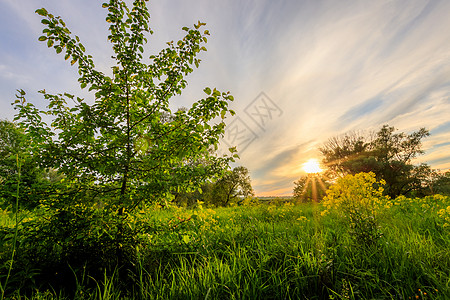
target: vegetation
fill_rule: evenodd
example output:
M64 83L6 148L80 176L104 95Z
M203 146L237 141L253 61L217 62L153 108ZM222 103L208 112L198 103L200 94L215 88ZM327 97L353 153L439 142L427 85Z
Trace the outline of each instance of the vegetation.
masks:
M400 133L394 133L395 129L385 124L378 132L366 135L355 133L349 133L342 136L329 139L320 150L324 157L324 163L335 176L350 174L355 174L361 172L374 172L378 179L382 179L386 181L386 193L392 197L413 192L420 193L424 188L422 184L430 171L430 167L424 164L417 166L412 164L412 160L419 155L423 153L421 146L422 139L428 136L429 132L423 128L410 134Z
M71 59L71 65L78 63L80 88L88 88L94 97L94 103L90 106L87 101L66 93L54 95L41 91L45 99L49 100L48 111L41 112L25 99L25 92L20 91L14 107L18 110L17 120L31 140L34 156L41 166L54 168L66 175L68 202L73 203L77 198L106 201L102 197L107 197L108 201L105 205L111 205L123 215L151 195L154 199L166 195L175 189L182 190L197 188L199 182L221 173L231 158L218 158L211 154L210 147L216 147L224 128L223 122L210 125L215 117L225 118L228 112L227 105L234 98L228 93L222 93L214 89L204 88L208 97L195 102L189 110L180 109L168 119L169 98L180 93L187 83L184 77L193 71L193 67L199 64L198 54L206 49L203 45L207 40L208 31L199 32L204 23L195 24L195 29L183 28L187 35L176 43L169 42L169 47L158 54L150 56L150 64L143 62L143 46L147 40L145 34L152 32L148 25L149 15L145 1L135 1L131 10L123 1L112 1L102 4L109 12L106 19L110 24L108 37L115 53L116 65L112 67L112 78L96 70L91 56L85 54L85 49L77 35L73 37L61 18L55 17L44 9L40 9L36 12L45 18L41 22L47 26L39 39L47 42L48 47L54 47L57 53L65 52L65 59ZM42 118L43 114L54 118L49 126ZM75 103L71 106L67 105L68 100Z
M215 157L214 151L224 130L223 118L234 113L227 107L233 96L205 87L206 98L172 113L168 101L186 86L185 78L200 61L197 56L204 48L209 32L199 30L204 24L199 22L193 29L184 27L185 37L144 62L143 56L146 34L152 33L148 26L149 14L144 0L135 0L130 10L124 1L112 0L102 5L109 10L107 20L116 61L111 78L95 69L94 63L77 36L73 36L62 19L43 9L36 10L46 27L39 39L78 66L80 86L92 92L94 100L88 101L66 93L54 94L40 91L49 103L47 110L41 111L27 101L21 89L14 104L18 112L16 122L0 121L0 299L349 299L398 298L447 299L450 295L450 197L443 195L407 198L403 193L421 192L426 181L428 191L448 191L448 174L439 175L425 166L413 166L410 161L420 153L420 141L429 133L423 129L410 135L393 133L393 128L385 126L370 141L356 135L332 140L321 149L331 170L347 176L330 181L313 174L296 182L297 197L306 203L295 205L289 201L277 201L262 205L254 198L248 170L242 166L227 170L234 156ZM321 186L322 192L315 192L314 182Z
M250 197L254 194L248 169L243 166L239 166L231 170L227 170L217 181L208 181L202 184L201 188L198 190L193 192L176 194L175 201L178 205L186 207L196 205L198 201L203 201L205 205L218 207L223 206L223 207L242 202L246 198Z
M450 294L448 283L450 264L450 197L436 195L423 198L407 198L403 196L394 199L380 198L376 208L377 229L383 234L369 243L364 243L355 229L344 217L341 210L316 204L294 205L290 203L275 205L237 206L212 210L201 206L193 209L155 205L143 208L128 216L131 228L146 228L137 233L135 244L136 254L136 268L125 282L118 279L116 270L99 269L97 276L88 272L84 265L61 274L56 266L64 260L62 251L43 254L50 249L50 241L33 239L39 233L26 224L42 224L44 219L51 219L53 212L44 208L30 212L22 212L17 256L10 281L6 287L7 295L20 294L34 299L67 297L101 299L109 298L150 299L231 299L235 298L290 299L406 299L418 297L422 299L446 299ZM9 249L14 221L9 211L1 211L2 260L4 264ZM91 233L81 239L85 243L100 243L105 238L98 234L104 224L91 225ZM99 259L105 259L106 251L100 247L97 251ZM99 209L91 208L93 216ZM373 176L363 175L372 181ZM49 268L41 268L45 262Z
M301 176L298 180L294 182L293 196L297 201L302 202L317 202L322 200L328 187L330 186L329 179L326 175L318 174L314 173L310 173L305 176Z
M45 175L47 174L39 169L36 163L30 153L28 148L29 142L28 136L19 128L14 123L7 120L0 120L0 183L2 187L0 190L0 207L4 208L9 207L14 207L16 202L16 198L18 187L21 197L20 206L26 208L32 208L37 206L43 193L49 190L49 181ZM20 185L18 183L19 172L17 166L19 162L21 166Z
M202 45L207 42L208 30L200 30L205 24L200 22L192 29L184 26L185 36L177 42L169 42L168 47L155 55L151 55L149 64L143 59L144 46L151 31L148 24L149 14L145 0L135 0L130 10L124 1L112 0L102 6L108 10L109 36L117 63L112 67L112 77L96 70L93 59L86 51L78 36L73 35L60 17L56 17L43 8L35 12L43 17L42 23L46 26L39 40L54 48L57 54L65 52L65 59L77 64L80 88L88 88L94 99L90 102L67 93L51 94L44 90L40 91L49 104L47 110L41 111L26 100L24 91L20 90L14 103L18 113L15 118L20 128L9 128L18 141L23 135L27 140L27 148L19 143L30 162L21 165L33 167L38 164L42 170L55 171L62 176L61 185L46 189L45 197L39 199L40 209L46 217L23 223L24 230L21 235L35 253L20 253L25 256L40 254L35 265L46 268L50 262L58 265L51 268L61 273L85 265L91 275L103 268L113 269L117 267L120 279L128 278L127 272L134 269L136 236L143 227L130 228L130 213L149 202L170 201L173 193L188 192L198 189L203 182L219 178L234 158L230 156L216 157L211 149L217 148L219 138L223 135L226 115L235 113L228 109L228 103L234 99L229 93L205 87L206 98L198 100L188 109L179 109L172 115L169 105L170 97L181 93L187 84L185 78L199 63L198 54L207 49ZM38 242L41 246L33 247Z

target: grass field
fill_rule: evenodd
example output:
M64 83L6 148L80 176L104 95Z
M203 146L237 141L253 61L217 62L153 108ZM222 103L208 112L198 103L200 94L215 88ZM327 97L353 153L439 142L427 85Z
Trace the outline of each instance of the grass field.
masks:
M14 268L7 283L5 295L18 299L32 298L37 299L69 298L84 299L340 299L450 299L450 197L436 196L412 199L403 196L387 202L376 214L377 235L369 244L361 240L354 227L336 213L323 214L324 208L321 204L295 204L290 203L254 204L225 208L210 209L200 206L194 209L150 207L141 210L130 216L129 227L147 225L149 229L139 235L134 251L135 255L134 269L126 283L120 281L117 270L104 270L101 278L94 278L78 269L64 282L67 288L57 288L37 279L42 270L25 270ZM4 288L11 243L7 233L14 227L14 215L8 211L0 211L1 240L2 288ZM22 224L46 215L38 212L21 213ZM19 234L18 247L22 247Z

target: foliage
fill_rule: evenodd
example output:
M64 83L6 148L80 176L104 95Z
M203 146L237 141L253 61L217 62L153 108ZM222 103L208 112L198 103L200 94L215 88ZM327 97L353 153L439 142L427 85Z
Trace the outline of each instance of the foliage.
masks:
M374 172L378 179L382 179L386 181L386 185L385 192L393 198L401 194L406 194L413 191L418 192L423 191L426 177L430 170L428 166L424 164L417 166L412 164L412 160L419 155L423 153L421 149L421 140L430 134L426 129L422 128L417 131L410 134L400 133L394 133L395 129L385 124L378 132L370 134L366 136L356 133L349 133L341 137L336 137L332 138L319 149L324 156L324 162L330 170L334 172L336 177L348 174L356 174L360 172Z
M46 190L48 190L50 183L44 176L45 172L38 166L36 162L30 154L29 147L29 137L16 124L7 120L0 120L0 181L1 185L0 192L0 206L4 208L9 206L13 207L16 200L18 181L18 171L17 164L20 163L21 167L20 184L19 191L20 199L19 203L20 207L31 208L35 207L39 204L39 200L44 196ZM53 183L57 183L56 179Z
M380 207L382 207L389 198L383 195L383 187L385 184L384 180L377 181L374 173L359 173L355 175L348 175L337 180L336 184L332 185L327 191L326 196L323 200L323 204L326 208L323 213L333 212L340 217L346 220L352 231L357 241L365 245L373 245L380 236L377 220L377 216Z
M202 182L221 175L232 160L232 156L216 157L211 150L216 148L225 126L223 119L234 111L228 110L228 103L234 99L229 92L222 92L208 87L204 89L206 97L197 101L188 109L180 109L172 114L169 105L170 97L180 94L187 84L185 78L200 62L198 55L205 50L209 30L202 30L204 23L198 22L193 28L183 27L184 37L175 43L171 41L165 49L147 59L143 55L147 35L153 33L148 24L150 15L144 0L135 0L130 9L123 0L112 0L101 5L109 11L106 20L110 25L108 39L112 45L115 63L110 76L97 70L92 57L88 55L78 36L72 34L60 17L56 17L43 8L35 12L41 16L45 28L39 40L54 48L57 54L65 53L64 58L78 67L80 88L88 88L92 99L83 99L67 93L50 94L44 90L39 91L49 103L46 110L41 111L26 100L24 91L20 89L14 104L18 112L16 118L29 143L26 150L35 162L48 171L44 174L50 182L59 179L55 170L64 175L57 186L51 189L46 187L47 197L40 202L47 217L23 223L21 232L22 246L17 253L26 264L16 265L17 273L32 267L40 270L42 280L50 282L67 280L74 271L83 270L98 280L104 270L111 271L117 266L120 280L129 280L129 272L135 269L136 236L148 227L131 227L131 212L149 202L170 199L172 191L191 191L199 188ZM57 271L61 280L46 271Z
M41 21L46 26L40 39L55 49L57 53L65 52L65 59L70 59L72 65L77 64L80 76L79 81L81 88L88 88L94 97L94 101L88 101L67 93L53 94L41 91L45 99L49 100L48 111L41 112L25 99L25 92L20 91L14 106L19 112L16 118L32 139L34 154L39 153L39 161L43 166L56 168L65 174L71 183L72 197L84 197L88 192L95 202L105 195L116 205L122 214L145 200L149 200L164 196L175 188L182 190L196 188L201 180L220 173L230 158L218 158L210 154L209 148L216 146L224 130L224 122L210 124L215 117L225 118L228 111L227 104L234 99L229 93L222 93L215 89L205 88L206 97L193 104L189 110L178 110L170 119L169 99L183 90L187 84L184 77L193 71L193 67L199 64L198 54L207 49L203 45L207 40L208 30L199 31L204 24L199 22L193 29L183 27L186 35L176 43L168 42L169 47L150 57L150 63L144 63L143 46L147 41L146 34L153 33L148 25L149 13L144 0L134 0L132 9L128 8L124 1L111 1L102 5L109 11L106 21L110 23L108 40L112 43L116 65L112 67L112 78L96 69L91 55L85 55L85 49L77 36L73 36L61 18L53 16L44 9L37 9L37 13L45 18ZM42 113L54 119L50 125L43 121ZM206 164L196 163L202 159Z
M394 199L387 201L384 207L391 210L396 210L402 213L410 213L422 218L430 213L438 217L431 223L434 223L433 226L437 225L443 228L450 228L450 197L438 194L434 195L420 198L409 198L402 195Z
M214 207L227 206L233 203L237 203L242 204L245 199L251 198L254 194L248 169L242 166L237 166L233 170L225 172L220 178L213 182L209 181L204 182L199 190L187 193L177 193L175 196L175 202L180 206L187 206L191 207L196 205L197 201L205 202L205 205Z
M348 231L346 223L332 213L321 216L322 204L307 204L293 205L289 203L277 205L239 206L210 210L199 205L196 209L183 209L178 207L153 204L139 209L129 214L129 230L134 230L135 268L130 270L130 279L126 282L121 281L116 270L98 270L103 274L94 281L83 267L56 273L58 265L50 264L43 270L32 269L36 260L51 259L60 252L54 251L44 256L40 240L18 240L29 256L21 255L19 263L31 267L24 270L15 269L6 295L12 298L55 298L97 299L103 297L126 299L185 299L196 298L220 299L224 298L275 299L332 298L349 299L397 298L406 299L413 298L446 299L450 292L448 285L450 265L450 227L446 226L438 212L450 205L450 197L436 195L423 198L407 198L403 196L387 201L377 212L377 221L383 229L383 238L376 248L355 245L352 233ZM12 216L7 212L0 212L0 251L7 249L3 234L14 227L14 222L8 221ZM40 209L29 213L21 212L24 222L44 223L49 216ZM73 215L85 210L92 216L102 212L97 208L80 207ZM84 224L92 224L92 219L88 218ZM75 242L76 236L70 236L70 242ZM1 251L0 258L3 263L5 257ZM57 278L61 278L60 285L56 284ZM91 240L92 235L85 240Z
M432 194L441 194L450 195L450 171L444 172L439 172L434 170L429 172L427 180L428 180L428 182L427 186L429 187L431 195Z
M248 169L243 166L238 166L229 171L215 183L212 193L212 197L210 200L210 202L217 206L225 206L229 205L231 201L236 201L240 196L245 197L251 196L254 194Z

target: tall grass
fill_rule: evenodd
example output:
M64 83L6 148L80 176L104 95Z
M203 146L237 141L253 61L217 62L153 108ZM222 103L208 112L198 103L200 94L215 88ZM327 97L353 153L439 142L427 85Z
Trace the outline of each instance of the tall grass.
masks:
M215 209L200 208L193 210L150 207L136 213L130 220L130 227L143 223L153 229L140 235L141 244L136 245L135 269L129 271L130 279L127 283L119 281L116 270L109 273L105 270L103 278L87 278L74 271L77 286L75 295L62 291L43 290L37 286L28 294L29 298L42 299L51 295L55 298L71 297L99 299L342 299L412 299L450 299L450 229L445 220L438 212L450 205L450 198L437 196L428 198L395 200L380 215L378 222L383 236L373 245L360 245L345 222L331 215L321 216L322 207L318 204L245 206Z
M11 258L6 262L8 265L8 269L5 281L3 284L0 281L1 300L5 299L5 294L9 279L10 279L12 267L13 267L14 259L16 252L17 239L18 235L19 217L19 193L20 189L21 171L21 165L18 154L16 154L16 163L18 175L17 177L16 200L15 204L14 223L14 234L11 252Z

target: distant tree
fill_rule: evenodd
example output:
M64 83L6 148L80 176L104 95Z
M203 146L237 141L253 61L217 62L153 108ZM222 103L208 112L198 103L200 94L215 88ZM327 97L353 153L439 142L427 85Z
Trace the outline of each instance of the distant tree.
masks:
M341 137L336 137L331 139L320 148L320 150L324 157L324 164L337 176L342 176L348 174L356 174L360 172L374 172L378 178L382 178L387 182L386 189L386 193L393 197L413 191L417 191L423 188L424 178L429 170L429 166L423 165L417 166L412 164L412 160L419 155L423 153L421 146L422 139L428 136L429 132L424 128L410 134L400 133L395 133L395 128L385 125L377 132L366 136L358 134L347 134Z
M324 157L324 163L331 172L342 175L350 173L355 174L355 173L364 172L368 169L373 162L369 162L367 154L370 149L370 143L372 139L372 135L364 135L360 132L351 132L340 136L332 137L319 149Z
M16 197L19 172L20 169L19 207L34 208L38 203L39 199L39 195L43 190L42 171L35 162L30 154L29 147L29 140L23 130L19 128L16 124L7 120L0 120L0 198L3 198L3 206L9 206L16 202Z
M177 206L186 207L193 207L197 205L199 201L204 202L207 206L210 205L215 206L215 198L213 194L214 192L215 183L210 181L206 181L201 185L200 189L195 190L190 192L184 192L176 193L175 196L174 201Z
M193 206L199 201L203 201L206 205L215 206L226 206L233 202L239 201L239 197L246 197L254 195L250 177L248 173L248 169L242 166L240 166L224 173L224 175L215 181L207 180L202 184L200 189L194 191L188 192L175 193L175 197L174 202L180 206Z
M294 197L296 201L303 202L317 202L322 200L326 193L325 193L330 184L329 185L328 179L323 173L322 175L316 174L309 174L300 177L297 181L294 182L293 198Z
M26 145L25 136L22 130L13 123L7 120L0 120L0 181L3 182L12 175L17 173L17 157L18 155L22 156L25 155L24 146Z
M239 166L230 171L229 171L221 178L214 184L212 191L212 196L211 201L217 206L225 206L229 205L232 200L236 200L240 196L245 197L250 196L254 194L248 169L243 166Z
M428 182L427 186L429 189L429 194L433 195L434 194L450 195L450 171L443 172L439 172L435 170L431 170L429 178L428 176Z

